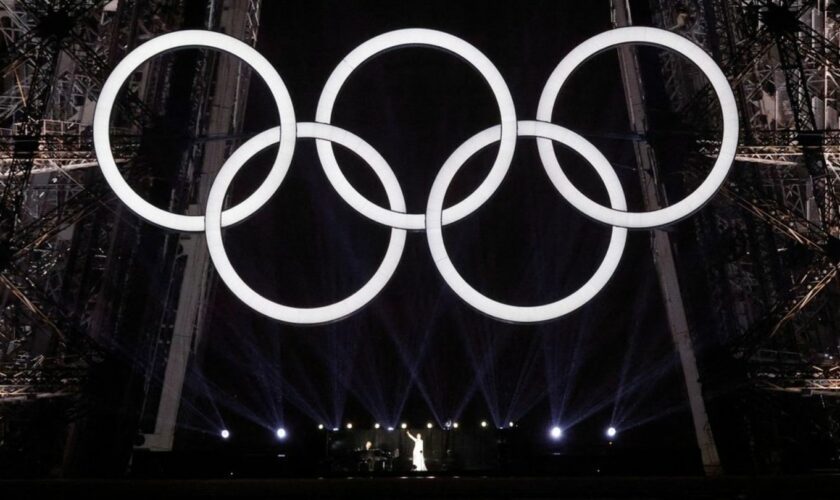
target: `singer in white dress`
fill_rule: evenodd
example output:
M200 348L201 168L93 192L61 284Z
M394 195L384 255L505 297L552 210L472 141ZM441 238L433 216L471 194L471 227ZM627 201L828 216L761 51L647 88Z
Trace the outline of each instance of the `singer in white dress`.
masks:
M423 447L424 447L424 443L421 434L418 432L416 436L412 436L409 431L406 431L408 435L414 442L414 446L412 460L415 467L415 471L422 472L427 470L425 463Z

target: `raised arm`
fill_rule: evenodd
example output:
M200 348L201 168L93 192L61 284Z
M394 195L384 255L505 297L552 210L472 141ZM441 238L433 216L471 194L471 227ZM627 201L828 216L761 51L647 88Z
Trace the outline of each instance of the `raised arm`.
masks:
M412 439L412 440L416 442L417 440L417 438L411 435L409 430L405 431L407 432L408 437Z

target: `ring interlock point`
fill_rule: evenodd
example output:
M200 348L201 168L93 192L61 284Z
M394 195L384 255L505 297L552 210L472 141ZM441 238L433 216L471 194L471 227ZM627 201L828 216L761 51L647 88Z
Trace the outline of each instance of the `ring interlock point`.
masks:
M160 227L175 231L205 232L211 259L222 281L245 304L268 317L291 324L308 325L328 323L353 314L373 300L393 276L402 255L408 230L425 231L433 260L444 281L465 303L494 318L512 323L537 323L556 319L579 308L599 293L617 269L626 241L628 229L656 229L691 216L713 197L724 181L735 158L739 130L737 105L727 79L713 59L700 47L675 33L648 27L624 27L604 32L583 42L562 59L551 74L541 94L535 120L518 120L509 88L493 63L475 47L460 38L440 31L418 28L397 30L374 37L357 47L339 63L322 89L314 122L297 122L291 98L282 78L265 58L249 45L224 34L199 30L178 31L154 38L131 51L115 68L103 86L96 107L93 126L94 147L102 173L117 197L140 217ZM642 44L673 50L688 58L707 76L719 99L724 128L719 154L707 178L694 191L676 203L652 212L628 212L624 193L613 167L596 147L576 133L551 122L554 105L564 83L577 67L601 52L623 44ZM153 206L134 191L120 174L111 150L109 127L114 104L122 85L140 65L155 55L181 48L211 48L232 54L251 66L267 85L279 114L279 126L267 130L246 141L226 160L211 186L204 216L178 215ZM441 228L475 213L494 193L510 168L518 137L535 137L540 159L549 179L563 198L585 216L612 227L608 248L601 263L589 280L573 293L553 303L535 306L515 306L498 302L478 292L462 278L447 255ZM257 211L276 193L290 167L297 139L315 139L318 156L329 182L343 200L364 217L392 229L388 247L376 272L359 290L338 302L320 307L298 308L276 303L257 293L242 280L227 257L221 229L243 221ZM344 83L361 64L386 51L417 46L443 50L467 62L486 80L497 102L501 123L471 136L446 159L435 178L424 213L408 214L402 190L391 166L371 145L351 132L330 124L333 108ZM566 176L554 152L554 141L572 150L590 163L606 188L611 207L602 206L582 194ZM498 154L485 180L468 196L451 207L442 207L447 190L456 173L477 151L499 142ZM253 155L277 143L278 153L265 180L247 199L229 209L223 209L226 193L236 174ZM334 154L333 143L352 151L372 169L386 191L389 207L382 207L365 198L345 178Z

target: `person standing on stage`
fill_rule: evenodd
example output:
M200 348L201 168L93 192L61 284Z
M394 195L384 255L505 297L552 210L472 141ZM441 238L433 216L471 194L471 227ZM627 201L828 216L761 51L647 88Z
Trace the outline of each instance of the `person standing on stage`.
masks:
M375 460L375 454L372 448L372 441L366 441L362 455L362 462L369 472L371 472L374 470Z
M425 463L423 447L424 447L424 443L421 434L418 432L416 436L412 436L407 429L407 434L414 442L414 447L412 459L416 471L421 472L427 471Z

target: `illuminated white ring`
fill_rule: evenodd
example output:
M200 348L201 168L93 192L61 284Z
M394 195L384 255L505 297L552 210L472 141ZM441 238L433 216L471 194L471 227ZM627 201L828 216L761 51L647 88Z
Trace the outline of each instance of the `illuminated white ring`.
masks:
M498 138L500 142L498 155L487 177L474 192L460 202L443 212L443 225L454 222L472 213L492 195L501 183L511 163L516 143L516 114L512 96L500 73L490 60L471 44L450 34L428 29L402 29L380 35L360 45L341 61L329 78L321 94L316 113L316 122L330 123L335 102L342 86L356 68L371 58L385 51L406 46L419 46L439 48L460 57L472 65L488 83L498 103L501 122ZM320 161L328 178L340 196L352 207L367 218L387 226L421 231L425 227L424 214L407 214L388 210L373 203L362 195L349 183L339 167L330 143L317 139L316 144Z
M621 211L603 206L593 201L580 192L565 175L559 165L551 141L544 139L537 139L539 154L552 182L562 195L577 209L589 217L605 224L629 228L653 228L671 224L689 216L701 208L715 193L724 181L734 160L738 141L739 126L736 102L727 78L714 61L698 46L681 36L660 29L645 27L627 27L604 32L589 39L578 46L561 61L550 76L544 88L538 105L537 120L550 122L555 102L562 86L570 74L588 59L603 51L621 44L636 43L658 46L675 51L689 59L706 75L715 91L720 103L723 120L723 137L718 157L709 175L698 188L679 202L664 208L648 212L635 212Z
M498 125L477 134L460 146L446 161L434 181L428 202L426 215L426 231L431 254L440 274L453 291L472 307L494 318L515 323L532 323L552 320L569 313L580 307L594 297L606 284L618 266L626 242L627 228L613 227L608 248L603 260L591 278L577 290L568 296L553 303L536 306L515 306L499 302L489 298L477 291L465 281L455 268L448 255L443 241L441 220L443 203L448 188L453 178L466 161L483 148L498 140ZM543 138L564 144L579 154L591 164L604 183L612 206L619 210L626 209L625 197L619 180L608 161L597 148L580 136L569 130L554 124L535 121L519 121L518 126L518 136Z
M259 134L245 143L232 154L219 171L209 193L206 211L206 239L210 255L219 276L237 297L256 311L277 320L295 324L319 324L334 321L349 315L363 307L378 294L391 278L400 260L406 239L406 230L392 228L388 248L379 268L364 286L347 298L329 305L311 308L301 308L286 306L272 301L257 293L242 280L229 261L222 238L221 223L223 204L228 188L239 169L252 157L260 151L276 143L279 137L277 127ZM316 138L335 142L347 148L367 162L384 186L390 207L395 210L405 210L405 201L394 173L378 152L354 134L327 124L306 122L297 124L297 136L303 138Z
M182 48L212 48L230 53L247 63L265 82L274 99L279 115L281 128L274 129L280 144L276 159L263 184L243 202L225 211L222 220L224 227L236 223L256 212L278 189L290 165L295 146L295 114L290 96L283 81L269 62L253 48L233 37L209 31L185 30L159 36L141 45L129 53L114 69L104 84L96 105L93 124L94 146L99 165L105 178L117 196L136 214L158 226L177 231L199 232L203 230L205 225L204 217L174 214L156 207L142 198L132 189L121 175L113 158L108 128L114 103L123 84L140 65L152 57L166 51Z

